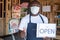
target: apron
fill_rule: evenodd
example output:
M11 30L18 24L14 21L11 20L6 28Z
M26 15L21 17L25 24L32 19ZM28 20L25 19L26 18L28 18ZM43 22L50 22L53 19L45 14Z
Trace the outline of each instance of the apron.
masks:
M25 40L43 40L43 38L36 38L36 33L37 23L31 23L31 14L29 17L29 21L27 29L27 39ZM41 15L39 15L43 23L44 23L44 21Z

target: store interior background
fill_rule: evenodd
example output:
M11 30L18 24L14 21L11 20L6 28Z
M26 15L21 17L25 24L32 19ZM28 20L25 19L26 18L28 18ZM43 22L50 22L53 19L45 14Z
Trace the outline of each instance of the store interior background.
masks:
M6 35L8 33L8 25L9 23L8 23L10 19L12 19L12 14L14 13L12 11L13 11L13 8L12 7L16 5L19 5L23 3L26 2L28 3L31 2L32 0L0 0L0 34L2 36L2 35ZM46 17L48 17L49 20L49 23L56 23L57 24L57 34L56 35L58 36L54 39L53 40L60 40L60 0L38 0L42 4L42 8L43 6L50 6L51 7L50 9L52 10L50 12L43 12L43 11L41 11L41 14L45 15ZM26 12L22 12L22 14L21 13L19 14L21 19L23 16L27 15ZM24 15L22 16L22 15ZM24 14L25 13L25 14ZM1 40L1 39L0 40Z

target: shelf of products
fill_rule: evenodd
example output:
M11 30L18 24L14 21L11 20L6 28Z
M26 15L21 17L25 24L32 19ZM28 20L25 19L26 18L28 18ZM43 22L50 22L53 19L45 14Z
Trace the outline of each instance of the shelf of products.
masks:
M57 35L56 40L60 40L60 4L59 0L54 0L53 7L54 16L55 16L54 20L57 25ZM55 40L55 39L54 38L54 40Z
M55 11L58 12L60 12L60 10Z
M57 35L60 35L60 29L58 28L57 27L58 32L57 30Z
M57 28L60 28L60 26L57 26Z

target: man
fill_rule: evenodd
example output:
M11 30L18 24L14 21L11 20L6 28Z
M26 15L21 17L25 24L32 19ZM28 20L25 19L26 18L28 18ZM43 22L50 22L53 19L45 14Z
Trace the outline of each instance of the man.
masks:
M40 15L41 7L41 6L39 2L34 0L35 1L33 1L29 4L28 15L27 15L24 17L23 17L19 26L19 30L21 30L21 36L23 39L26 35L26 40L46 40L44 39L49 40L49 38L45 37L47 38L36 38L36 31L37 23L48 23L48 21L47 17L46 17L41 14Z

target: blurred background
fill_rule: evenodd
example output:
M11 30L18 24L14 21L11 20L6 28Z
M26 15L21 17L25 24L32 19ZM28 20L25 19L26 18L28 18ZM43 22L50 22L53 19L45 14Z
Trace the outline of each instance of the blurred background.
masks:
M29 4L29 2L33 1L33 0L0 0L0 36L2 36L2 35L7 35L8 34L8 27L10 26L8 24L9 24L9 21L10 19L15 18L21 20L22 17L23 17L29 13L27 12L28 4ZM46 17L48 17L49 20L49 23L56 23L57 24L57 34L56 35L58 36L52 40L60 40L60 0L36 0L39 1L41 4L42 5L41 14L45 15ZM0 40L2 40L1 38ZM48 7L48 8L47 7ZM47 10L46 9L47 9ZM45 11L46 10L46 11ZM48 11L49 10L49 11Z

